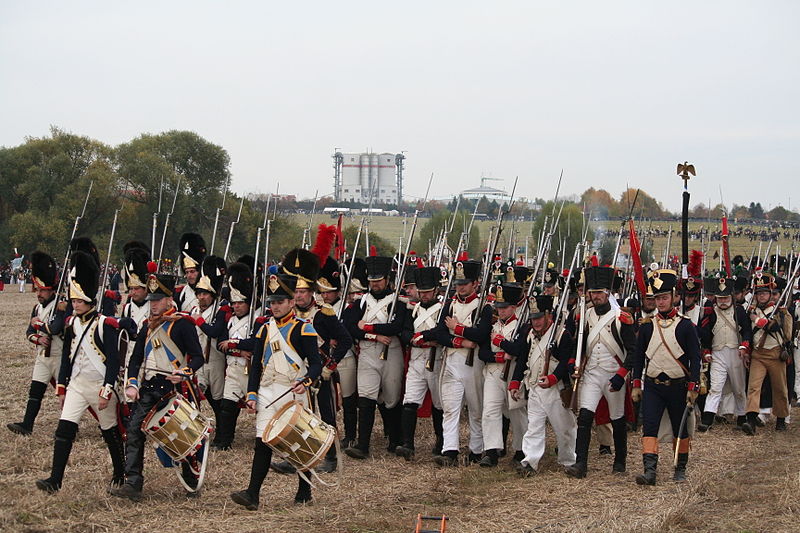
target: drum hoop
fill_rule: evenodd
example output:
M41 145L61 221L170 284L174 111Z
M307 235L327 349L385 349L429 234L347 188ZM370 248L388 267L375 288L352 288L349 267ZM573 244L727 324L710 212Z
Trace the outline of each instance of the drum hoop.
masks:
M151 408L148 413L143 420L141 426L141 430L147 434L149 430L150 422L155 415L158 409L159 405L163 400L167 400L165 406L169 404L173 401L173 396L180 396L176 391L172 391L157 401Z

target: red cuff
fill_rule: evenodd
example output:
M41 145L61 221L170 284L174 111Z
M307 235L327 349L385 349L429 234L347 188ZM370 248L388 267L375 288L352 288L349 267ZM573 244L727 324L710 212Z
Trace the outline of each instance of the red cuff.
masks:
M711 350L709 349L703 349L702 351L702 355L709 355L711 354Z
M628 371L626 368L622 367L620 367L616 374L623 378L627 377Z
M568 360L568 364L573 365L575 364L576 360L575 358L571 358Z
M198 316L194 321L196 326L200 327L206 323L202 316Z
M509 383L508 390L519 390L521 384L520 381L512 381Z
M335 360L334 359L330 359L326 365L325 365L329 370L334 371L336 370L337 366L337 364Z
M38 331L43 327L44 323L42 322L38 322L31 326L35 329L34 330Z
M500 334L495 334L492 338L492 344L495 346L500 347L502 342L506 340L504 336Z
M495 353L495 362L500 363L504 363L505 361L505 352L501 351Z
M461 348L464 340L462 337L454 337L452 341L452 344L454 348Z
M374 331L374 325L370 323L365 323L364 326L363 331L366 333L373 333Z
M62 384L57 384L56 387L56 394L57 396L61 396L65 395L66 391L66 386Z
M687 390L689 391L693 391L697 389L697 383L693 382L688 382L687 385Z
M463 324L457 324L454 329L454 334L463 337L463 334L466 326Z
M756 327L761 328L763 328L767 325L768 321L767 319L762 317L763 318L759 318L756 322Z
M550 374L546 376L546 378L548 383L548 387L552 387L556 384L557 380L556 376L554 374Z
M632 383L633 388L637 388L641 389L642 387L642 381L639 379L634 379Z

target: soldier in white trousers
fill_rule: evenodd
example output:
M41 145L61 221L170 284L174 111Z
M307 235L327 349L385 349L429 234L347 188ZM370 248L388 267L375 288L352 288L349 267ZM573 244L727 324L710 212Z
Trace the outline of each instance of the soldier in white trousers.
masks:
M415 437L417 421L417 411L424 400L426 393L430 391L432 402L432 417L436 442L434 446L434 455L440 455L443 444L442 422L443 414L439 392L439 373L441 369L441 349L435 341L424 341L424 335L435 328L442 305L438 298L438 289L442 271L437 267L416 268L413 273L419 300L408 312L410 316L406 320L402 339L411 346L408 370L406 377L402 416L403 444L396 449L396 454L410 461L415 451Z
M560 325L554 325L552 318L553 295L533 295L528 302L530 323L521 329L518 339L514 342L503 342L500 347L517 356L517 363L509 389L515 398L521 399L527 390L527 427L522 443L523 458L518 467L519 475L526 476L536 473L540 461L545 452L546 423L549 422L555 434L558 448L558 462L565 467L575 463L575 447L577 428L575 416L562 402L561 391L569 385L568 361L575 354L572 336ZM558 328L555 334L551 331L554 327Z
M706 398L700 424L696 427L700 431L706 431L712 426L727 384L731 390L735 404L735 414L737 418L737 425L742 426L746 420L747 384L745 374L745 365L748 360L752 337L752 327L747 313L741 305L734 304L732 294L734 281L721 274L716 277L706 278L705 283L708 291L716 296L714 306L704 314L699 332L704 356L710 364L710 389Z

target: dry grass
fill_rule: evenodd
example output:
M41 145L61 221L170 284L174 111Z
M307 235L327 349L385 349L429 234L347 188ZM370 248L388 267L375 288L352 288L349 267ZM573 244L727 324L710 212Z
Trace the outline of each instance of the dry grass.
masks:
M247 484L251 454L252 417L242 416L235 450L214 455L201 499L187 501L172 472L159 467L148 452L144 502L136 504L109 497L104 491L112 468L95 422L88 415L84 418L60 494L48 496L35 489L34 480L48 475L52 451L52 437L58 415L55 398L48 394L33 437L15 436L0 427L0 530L7 531L45 532L160 531L167 525L194 532L231 531L242 533L253 531L384 533L412 531L416 513L449 515L451 532L659 531L796 531L800 510L797 498L800 485L797 463L800 453L795 445L798 429L793 424L785 434L766 429L749 439L727 426L718 426L697 440L689 464L689 482L680 485L669 482L670 471L666 452L659 468L659 485L652 488L637 488L632 479L641 469L638 438L632 438L628 475L612 476L610 456L591 455L589 478L575 481L564 476L551 453L546 456L536 477L521 479L512 474L506 458L499 469L488 471L480 468L436 469L428 452L432 444L429 420L420 420L419 458L409 464L381 450L382 439L376 429L374 458L360 463L345 458L342 483L337 489L316 488L314 505L298 507L292 503L296 478L270 474L262 493L262 511L248 512L229 501L228 493ZM0 376L0 419L4 424L20 418L27 392L32 351L24 340L24 325L35 298L30 293L22 295L7 290L0 294Z

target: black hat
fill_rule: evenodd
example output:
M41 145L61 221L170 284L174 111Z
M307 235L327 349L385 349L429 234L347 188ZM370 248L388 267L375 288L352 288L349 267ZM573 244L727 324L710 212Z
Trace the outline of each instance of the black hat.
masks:
M647 295L655 296L660 294L671 293L673 292L677 285L678 280L676 272L674 270L666 269L651 270L651 274L647 281Z
M453 279L453 283L457 285L463 285L478 280L482 266L481 262L473 260L466 260L462 261L457 261L454 266L455 272Z
M717 275L704 279L704 285L706 288L707 293L716 296L730 296L733 291L735 283L734 279L727 278L724 273L718 273Z
M525 266L515 266L512 261L508 261L506 268L505 281L509 283L516 283L522 285L524 285L530 281L531 269Z
M100 262L100 257L97 248L91 239L87 237L75 237L70 243L70 252L80 251L86 253L91 256L99 268Z
M631 296L624 299L622 303L621 307L631 310L637 309L641 307L641 305L638 299L632 296Z
M495 307L506 307L510 305L519 305L523 298L524 291L521 285L514 283L503 283L495 288L494 297L494 303Z
M174 275L166 274L161 274L151 273L148 277L147 285L148 293L146 299L147 301L158 300L167 297L173 297L176 279Z
M323 292L340 291L342 282L339 263L332 257L328 256L325 262L320 269L317 280L317 288L319 292Z
M181 251L180 266L182 273L188 268L194 268L199 270L202 263L206 255L206 245L204 240L198 233L185 233L181 235L179 242L179 247Z
M777 290L777 291L781 292L785 289L787 285L787 281L785 278L781 277L775 277L775 286L773 290Z
M368 281L377 281L388 277L391 271L394 261L392 257L378 256L367 256L365 260L367 272L367 277Z
M247 265L256 278L257 294L262 294L262 279L264 274L264 270L263 263L259 261L256 265L256 259L251 255L247 254L238 258L236 262L242 263Z
M558 273L555 269L549 268L545 270L543 279L544 281L543 286L552 286L556 284L558 279Z
M245 302L250 303L252 295L253 283L253 274L250 267L246 263L236 262L227 267L226 278L227 284L230 289L230 298L231 302Z
M426 291L433 290L439 287L441 276L441 269L438 267L423 267L413 269L414 279L414 283L416 283L418 291Z
M281 263L284 272L297 278L296 288L302 288L315 289L320 269L320 260L318 256L308 250L301 248L295 248L287 253Z
M147 244L142 241L136 240L126 242L123 246L123 256L129 249L138 248L146 251L149 257L151 252L150 248Z
M570 278L570 290L574 291L578 284L580 278L581 280L582 271L580 267L577 267ZM569 277L570 270L566 267L559 276L558 281L558 286L563 290L566 284L567 277Z
M610 290L613 283L614 269L610 267L590 266L585 268L583 272L585 283L585 289L588 291L597 291Z
M32 277L33 284L36 289L54 289L56 284L57 272L54 259L46 253L40 251L36 251L31 255Z
M348 289L348 293L366 292L368 289L368 282L366 262L363 258L353 258L352 271Z
M269 276L269 280L267 286L267 296L266 300L269 302L293 298L298 280L300 278L284 273L279 274L273 274Z
M753 284L753 289L755 293L766 291L770 291L771 292L774 287L775 289L775 281L774 277L770 274L761 270L757 270L754 275Z
M69 282L69 299L79 299L89 302L94 302L99 288L99 265L90 254L82 251L74 251L70 259Z
M124 266L122 270L123 278L127 287L141 287L146 288L149 273L148 268L148 263L150 260L150 256L146 249L134 247L130 247L124 251Z
M201 267L201 276L196 285L195 291L205 291L214 294L215 296L219 295L222 288L227 270L225 262L223 258L214 255L205 257Z
M554 295L543 295L541 287L537 287L532 290L531 296L528 298L529 314L529 319L540 318L545 312L549 311L552 312L553 309Z
M734 288L734 291L739 292L744 291L748 288L750 284L750 280L746 273L740 273L742 274L735 275L733 284Z
M684 280L685 279L680 279L678 283L678 287L680 290L684 290L686 294L698 294L703 287L703 281L700 277L696 277L690 276Z

